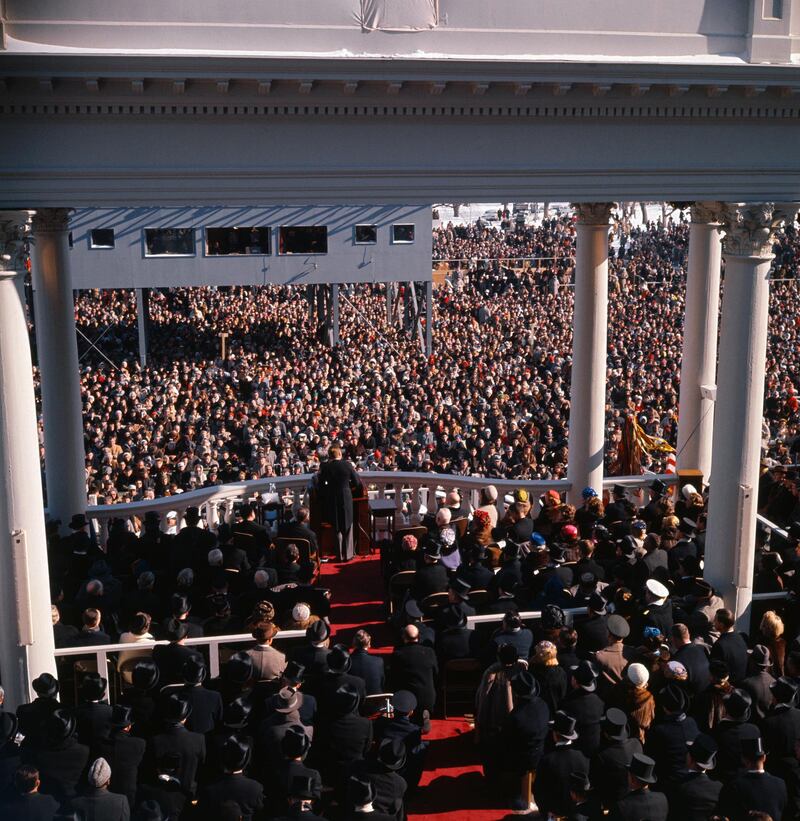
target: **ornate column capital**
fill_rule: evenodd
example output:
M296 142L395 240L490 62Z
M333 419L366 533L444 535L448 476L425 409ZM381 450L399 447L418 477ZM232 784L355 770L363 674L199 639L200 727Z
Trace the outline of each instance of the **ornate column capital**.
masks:
M794 203L768 203L729 203L725 205L723 223L726 235L723 244L723 253L736 256L771 257L774 233L785 221L793 221L799 206Z
M616 203L610 202L593 202L591 203L571 203L574 209L578 218L578 222L586 225L603 226L609 226L613 211L616 207Z
M34 212L25 210L16 210L12 211L0 211L0 275L7 274L20 274L25 272L31 238L31 218Z
M690 205L690 212L691 222L696 224L717 225L723 223L725 204L717 201L706 201L704 202L695 202Z
M55 232L68 230L68 220L71 209L67 208L44 208L36 211L33 217L33 234L41 232Z

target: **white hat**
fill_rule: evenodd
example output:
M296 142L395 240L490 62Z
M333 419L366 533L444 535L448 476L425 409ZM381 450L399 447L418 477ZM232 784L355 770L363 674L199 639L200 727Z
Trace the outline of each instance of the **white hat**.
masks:
M451 519L451 511L447 508L440 508L436 515L436 524L440 527L446 526L450 523Z
M659 600L666 599L669 595L669 589L663 584L655 579L647 579L645 586L648 591Z
M698 492L694 485L690 484L687 484L683 487L681 492L684 498L684 499L688 500L689 496Z
M493 502L497 500L498 494L497 488L493 485L489 485L484 488L486 496L489 501Z
M304 622L308 620L311 614L310 608L308 604L299 601L292 609L292 619L297 622Z
M100 757L93 762L90 767L88 773L88 780L91 785L95 787L102 787L110 781L111 777L111 769L106 759Z
M649 682L649 673L646 667L640 663L631 663L627 669L627 677L632 684L637 687L643 687Z

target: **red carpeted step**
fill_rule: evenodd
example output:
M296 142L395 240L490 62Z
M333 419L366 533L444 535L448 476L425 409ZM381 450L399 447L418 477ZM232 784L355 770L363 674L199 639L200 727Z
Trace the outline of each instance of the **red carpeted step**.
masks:
M468 724L460 719L432 720L430 733L425 736L430 744L426 764L419 789L407 804L409 821L432 819L439 821L494 821L507 817L508 811L497 807L487 790L477 758L473 735ZM331 617L335 642L349 645L354 631L363 627L372 635L374 652L392 653L393 633L385 622L384 591L379 559L376 555L355 558L346 564L329 562L322 565L320 584L332 590Z

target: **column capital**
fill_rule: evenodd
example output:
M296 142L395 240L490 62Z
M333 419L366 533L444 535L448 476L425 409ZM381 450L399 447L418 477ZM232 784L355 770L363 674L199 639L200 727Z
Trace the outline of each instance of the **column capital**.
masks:
M593 202L591 203L572 203L572 206L575 210L579 223L587 225L604 226L608 226L613 212L617 203L609 202Z
M34 212L25 210L0 211L0 275L17 274L24 273L29 251L29 246L31 238L31 218Z
M55 232L68 230L68 220L71 209L67 208L44 208L36 211L33 217L33 229L34 233L45 232Z
M723 226L726 235L723 244L723 250L726 255L756 257L771 257L774 233L785 221L793 221L798 209L798 204L790 203L729 203L724 206Z
M705 201L703 202L695 202L690 205L690 214L691 222L695 224L706 224L708 225L721 224L724 218L724 214L725 204L717 201Z

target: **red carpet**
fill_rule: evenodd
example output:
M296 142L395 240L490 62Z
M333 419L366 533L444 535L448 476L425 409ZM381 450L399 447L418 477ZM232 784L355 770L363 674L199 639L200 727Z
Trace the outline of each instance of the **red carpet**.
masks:
M493 805L482 776L470 727L464 720L451 718L447 720L432 720L431 732L425 736L430 745L424 773L418 790L408 803L408 818L414 821L433 819L440 821L496 821L508 816L508 811ZM332 590L332 619L334 641L348 645L356 629L363 627L373 636L373 650L382 653L391 653L393 638L391 630L384 622L383 587L378 556L357 557L346 565L330 562L322 565L320 584Z

